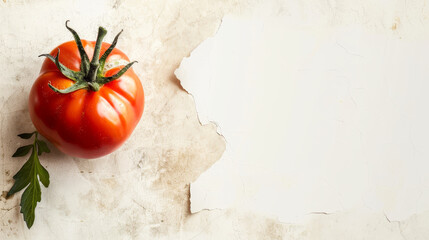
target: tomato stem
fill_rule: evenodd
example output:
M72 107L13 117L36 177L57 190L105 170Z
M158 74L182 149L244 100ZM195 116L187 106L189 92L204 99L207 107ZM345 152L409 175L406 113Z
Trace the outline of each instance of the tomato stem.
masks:
M91 61L89 70L87 75L85 79L88 82L93 82L96 80L97 76L98 69L100 64L99 63L100 51L102 43L102 41L107 32L103 27L99 27L98 34L94 51L93 57Z

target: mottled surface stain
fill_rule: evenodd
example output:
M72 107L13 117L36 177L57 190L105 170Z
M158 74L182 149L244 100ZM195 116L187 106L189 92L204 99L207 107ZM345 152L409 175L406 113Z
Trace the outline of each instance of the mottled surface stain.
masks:
M115 9L119 8L122 3L122 0L115 0L113 6L111 6Z
M396 17L393 24L392 24L391 28L393 31L397 30L398 26L399 28L400 22L400 18L398 17Z

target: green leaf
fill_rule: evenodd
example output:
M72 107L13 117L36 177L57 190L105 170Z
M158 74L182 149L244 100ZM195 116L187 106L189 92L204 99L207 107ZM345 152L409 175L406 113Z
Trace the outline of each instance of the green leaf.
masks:
M34 222L35 218L35 209L37 205L38 204L36 203L41 201L41 191L39 182L37 180L32 182L29 186L24 192L22 196L20 205L21 207L21 211L19 212L23 213L24 221L25 221L28 228L31 228Z
M33 145L28 145L20 147L19 147L13 155L12 157L19 157L27 155L30 150L31 148L32 150Z
M29 229L33 225L35 218L35 210L37 203L41 201L41 189L39 181L46 187L48 187L50 182L49 178L49 174L45 168L40 163L38 155L44 152L49 153L50 151L45 142L37 139L37 133L36 135L33 144L18 148L17 155L22 156L28 153L31 148L32 150L30 157L20 170L13 176L15 183L9 191L7 197L27 187L21 197L21 213L22 213L27 226ZM30 138L31 136L35 133L31 133ZM29 135L25 135L24 138L28 136Z
M23 166L13 177L15 180L16 181L25 177L30 177L30 172L33 167L34 162L29 159Z
M43 152L50 153L50 150L47 145L46 142L45 142L42 140L37 140L38 150L38 155L40 156Z
M23 133L18 135L20 138L27 139L31 138L33 134L37 133L35 132L31 132L33 133Z
M11 196L12 195L17 192L18 192L24 188L30 183L31 179L31 170L33 167L33 162L31 161L27 161L23 166L18 172L18 173L14 175L15 182L11 189L9 191L7 195L7 197Z
M49 185L50 184L49 175L48 171L40 164L38 164L38 174L39 178L43 185L47 188Z

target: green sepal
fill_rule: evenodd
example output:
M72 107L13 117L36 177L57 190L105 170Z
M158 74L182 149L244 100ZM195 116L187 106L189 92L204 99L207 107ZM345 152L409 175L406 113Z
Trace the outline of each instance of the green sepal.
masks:
M102 84L106 84L106 83L110 82L119 78L135 63L137 63L137 61L132 61L134 62L129 63L120 70L119 72L112 76L108 77L100 77L98 81Z
M84 81L79 81L81 82L77 82L71 86L65 89L58 89L53 86L49 83L48 84L49 87L56 92L64 94L69 93L76 91L80 89L88 88L88 82Z
M39 55L39 57L44 56L42 57L46 57L56 64L57 67L63 75L70 79L74 81L78 81L82 79L83 79L84 75L82 72L74 71L69 69L59 62L59 59L60 49L58 49L58 52L55 58L52 56L48 54L43 54Z
M107 58L113 50L115 47L117 43L119 37L123 31L122 29L115 37L112 43L109 47L103 54L99 60L99 63L100 65L98 69L98 74L100 77L104 69L105 63L105 62Z
M81 64L80 68L82 73L87 74L89 70L89 60L88 56L85 51L82 44L81 40L79 36L74 29L71 28L67 25L69 21L68 19L65 24L67 29L71 32L74 38L78 48L81 58Z

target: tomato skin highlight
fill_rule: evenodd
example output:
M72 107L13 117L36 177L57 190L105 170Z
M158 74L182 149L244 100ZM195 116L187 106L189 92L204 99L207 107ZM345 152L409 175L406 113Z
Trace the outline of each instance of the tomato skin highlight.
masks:
M122 145L131 134L141 118L144 107L144 92L140 80L130 67L121 77L105 84L97 91L86 89L81 89L71 93L63 94L54 91L47 85L50 84L59 89L64 89L73 85L74 81L69 79L62 74L51 60L45 59L38 77L31 88L29 99L29 109L32 122L38 131L61 151L71 156L83 158L98 158L113 152ZM70 69L76 71L80 70L81 60L77 46L73 40L60 45L49 54L55 56L60 48L59 62ZM106 60L106 65L111 61L120 59L129 62L128 56L115 47ZM82 40L82 44L90 60L94 52L95 42ZM104 73L106 78L117 73L123 66L118 66ZM101 47L101 55L109 48L110 44L104 42Z

